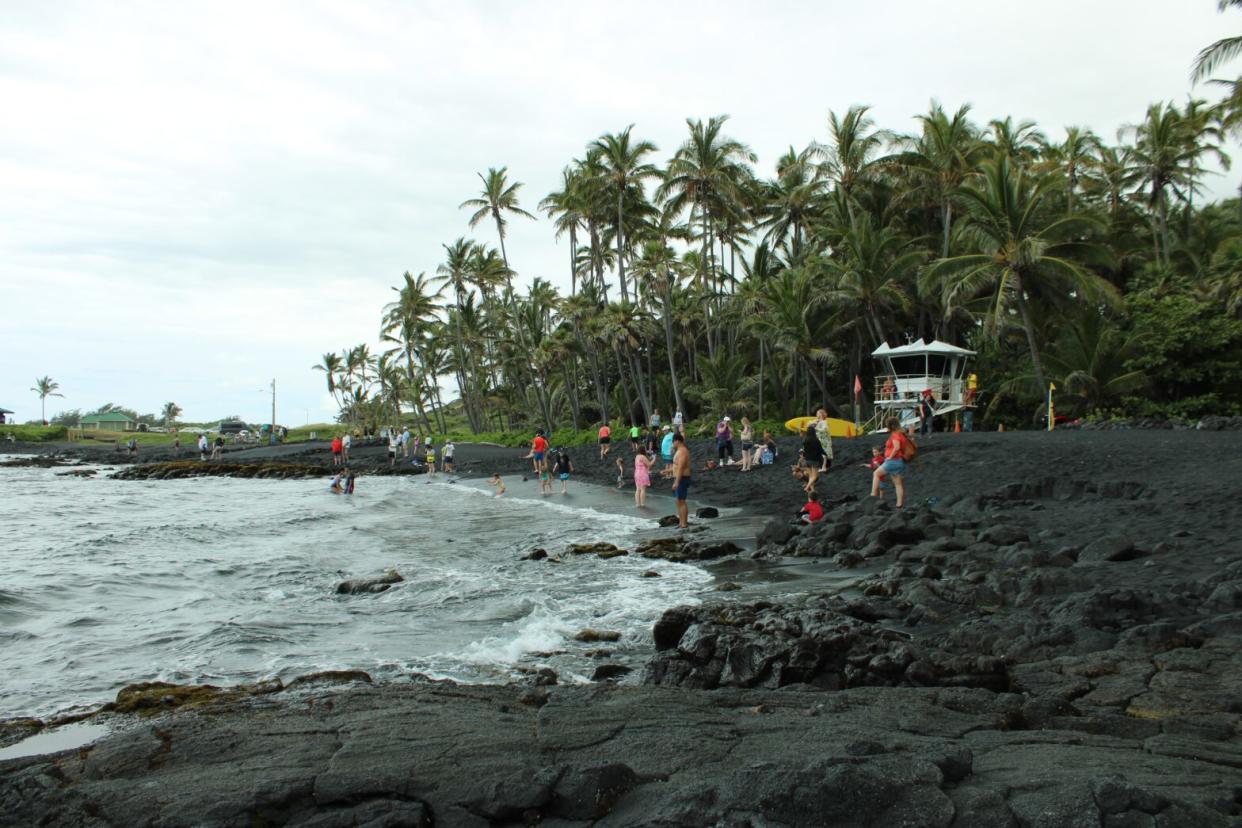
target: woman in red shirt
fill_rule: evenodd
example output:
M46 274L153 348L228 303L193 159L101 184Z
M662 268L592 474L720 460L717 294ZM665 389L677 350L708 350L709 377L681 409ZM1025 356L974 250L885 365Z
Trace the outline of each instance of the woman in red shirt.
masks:
M610 426L605 422L600 428L598 433L598 437L600 448L600 458L605 459L608 455L610 448Z
M873 473L871 496L881 497L881 483L890 478L896 491L896 508L902 508L904 501L904 485L903 476L906 468L905 455L905 444L909 439L901 428L900 421L893 416L884 421L889 434L884 451L884 461Z

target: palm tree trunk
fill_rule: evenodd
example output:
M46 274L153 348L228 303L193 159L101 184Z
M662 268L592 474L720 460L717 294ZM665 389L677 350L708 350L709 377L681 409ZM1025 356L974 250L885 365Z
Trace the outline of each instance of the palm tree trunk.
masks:
M571 276L571 297L576 295L577 273L577 266L576 259L577 253L576 232L576 228L572 223L569 228L570 242Z
M1020 279L1016 287L1016 297L1026 336L1036 378L1041 394L1048 390L1037 345L1035 339L1033 323L1031 319L1029 308Z
M684 411L682 403L681 391L675 363L675 353L672 323L672 304L670 279L666 273L663 295L664 313L663 323L665 334L665 341L669 364L670 378L675 399L676 410Z
M619 373L619 382L622 388L627 402L626 421L632 418L635 407L634 397L629 384L626 380L624 363L621 357L620 348L614 345L613 349Z
M951 203L947 197L942 201L942 222L943 228L941 258L948 258L949 254L950 234L952 215Z
M620 287L623 302L628 302L628 295L625 271L624 254L623 202L624 190L623 183L619 189L617 201L617 262Z

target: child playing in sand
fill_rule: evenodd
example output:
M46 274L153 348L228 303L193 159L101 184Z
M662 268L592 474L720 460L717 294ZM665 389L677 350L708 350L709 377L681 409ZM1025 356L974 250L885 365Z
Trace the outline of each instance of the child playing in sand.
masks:
M495 473L489 481L489 485L495 487L495 497L499 497L503 495L505 491L505 486L501 478L498 473Z
M646 491L651 483L649 470L651 461L646 454L640 453L635 455L634 466L635 496L635 505L640 508L645 507L645 499Z

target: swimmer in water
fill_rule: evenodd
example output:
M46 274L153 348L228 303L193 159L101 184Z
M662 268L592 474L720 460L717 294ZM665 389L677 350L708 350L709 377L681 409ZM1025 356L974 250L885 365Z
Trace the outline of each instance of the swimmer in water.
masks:
M495 496L499 497L505 493L505 485L498 473L493 475L488 483L496 488Z

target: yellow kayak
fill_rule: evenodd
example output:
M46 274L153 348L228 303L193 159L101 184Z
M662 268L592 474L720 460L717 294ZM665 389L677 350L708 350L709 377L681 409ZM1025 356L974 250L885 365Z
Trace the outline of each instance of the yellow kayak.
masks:
M852 438L861 433L854 423L836 418L827 418L826 420L829 425L829 432L832 437ZM812 424L816 421L816 417L799 417L786 421L785 427L794 433L801 433L807 426Z

